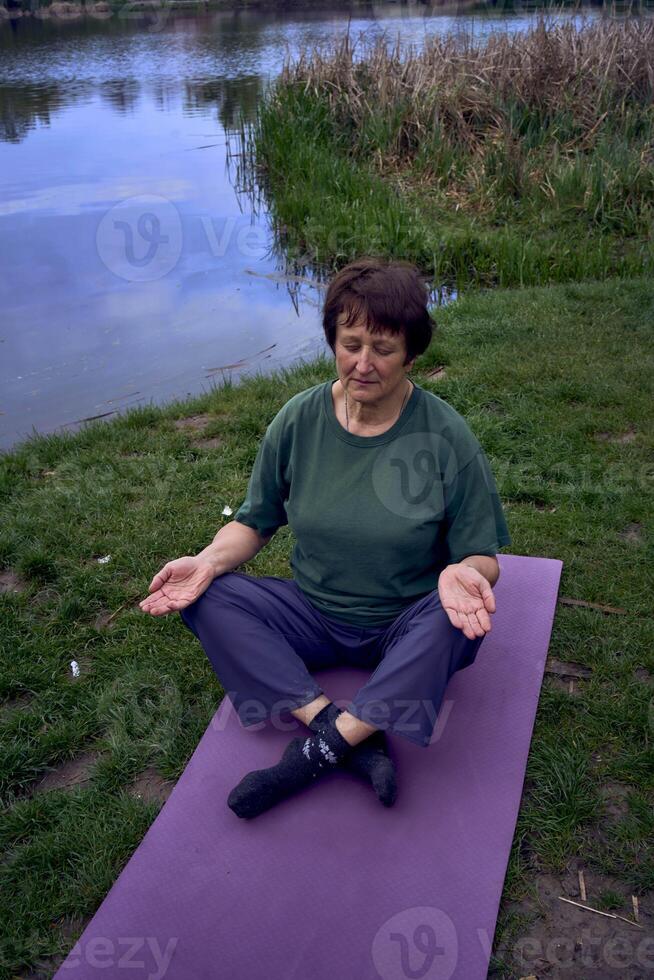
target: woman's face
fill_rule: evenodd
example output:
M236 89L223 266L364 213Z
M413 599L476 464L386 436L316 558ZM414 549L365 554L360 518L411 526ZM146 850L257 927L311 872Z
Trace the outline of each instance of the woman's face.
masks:
M389 332L373 334L367 330L365 324L344 327L345 313L338 317L335 347L336 364L340 380L349 397L366 402L372 402L383 398L404 384L404 380L414 361L405 364L406 348L403 334L395 335Z

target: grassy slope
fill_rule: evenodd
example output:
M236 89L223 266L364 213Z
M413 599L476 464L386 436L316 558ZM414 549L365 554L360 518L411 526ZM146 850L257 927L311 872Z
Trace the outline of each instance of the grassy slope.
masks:
M201 549L225 520L221 508L240 504L260 437L276 410L296 391L335 375L331 362L319 361L299 369L222 388L192 402L138 410L108 424L96 423L77 435L32 440L1 460L0 564L22 576L25 591L0 596L1 688L0 770L4 803L0 839L8 857L0 866L0 924L6 968L14 970L71 947L75 934L69 923L92 915L155 816L157 807L132 797L127 787L147 765L172 780L180 774L223 694L203 652L178 617L148 619L135 607L157 567L170 558ZM654 284L642 278L470 295L437 314L438 334L413 375L452 404L468 419L492 461L514 541L512 553L558 557L564 561L561 595L626 608L627 615L604 614L592 609L558 605L550 654L591 668L591 679L578 684L575 696L548 684L543 686L504 900L526 894L534 864L555 870L579 853L588 867L623 878L626 889L639 894L654 887L654 857L645 847L653 832L652 692L641 669L654 676L654 628L648 584L652 561L652 337ZM32 794L43 772L90 749L100 753L90 782L83 787ZM246 569L255 574L289 575L290 533L284 528ZM628 785L629 814L623 821L600 828L603 815L599 788L608 778ZM201 438L220 437L218 448L203 448L197 432L175 428L174 419L202 412L211 416ZM501 912L495 946L517 926L511 912ZM445 378L431 383L425 373L444 364ZM68 664L73 657L80 663L80 677L72 678ZM622 536L634 524L639 542Z

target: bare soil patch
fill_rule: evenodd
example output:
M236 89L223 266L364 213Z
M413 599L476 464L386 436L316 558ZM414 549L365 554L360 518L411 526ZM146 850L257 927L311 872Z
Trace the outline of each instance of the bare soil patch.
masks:
M575 697L582 694L586 685L586 681L572 678L567 679L553 675L546 674L544 681L545 685L549 688L563 691L569 695Z
M613 821L620 821L628 814L629 810L627 798L633 790L626 784L614 781L609 781L602 785L599 790L603 800L604 813L606 817Z
M30 706L32 698L30 694L22 694L16 697L8 699L1 704L0 705L0 717L6 719L15 712L22 710Z
M600 432L596 434L596 440L620 444L628 444L634 442L637 436L637 431L634 426L630 426L625 432L621 433Z
M51 602L59 601L60 595L57 589L51 586L45 586L36 592L32 598L32 602L33 602L39 605L44 605Z
M17 594L23 592L27 587L27 583L15 572L11 569L4 569L0 571L0 594L7 593Z
M593 671L581 664L560 661L550 656L546 661L544 683L547 687L564 691L573 697L582 694Z
M533 894L521 901L510 903L508 907L513 912L535 917L520 934L512 938L508 947L496 951L515 973L515 977L564 978L571 980L645 980L654 970L654 896L651 892L638 898L639 927L624 921L581 908L561 900L559 896L598 909L601 894L608 891L623 898L620 906L610 910L631 920L634 916L632 898L622 881L595 873L585 868L578 859L574 859L563 875L536 874L533 880ZM582 897L578 871L583 871L586 898Z
M95 751L88 751L72 759L68 760L46 774L34 788L34 793L42 792L82 785L90 781L92 770L101 754Z
M643 525L638 522L631 522L619 533L619 537L623 540L632 544L641 545L644 535Z
M174 787L174 783L163 778L153 767L149 767L140 774L130 788L130 794L147 802L159 802L164 803L170 795Z
M207 450L215 450L222 447L224 440L219 436L216 437L198 440L194 440L194 445L199 448Z
M104 610L95 617L93 625L96 630L100 630L111 629L113 626L115 621L113 617L113 613L109 610Z
M548 657L546 663L545 672L559 677L581 679L589 679L592 675L592 669L580 664L572 662L564 662L552 657Z
M72 947L79 938L91 920L91 917L73 917L67 916L52 923L52 929L59 929L67 944ZM61 965L67 954L59 954L51 957L45 957L37 961L32 972L21 974L19 980L49 980Z
M202 414L174 420L173 424L175 429L179 431L192 432L202 431L212 420L212 416L208 414Z

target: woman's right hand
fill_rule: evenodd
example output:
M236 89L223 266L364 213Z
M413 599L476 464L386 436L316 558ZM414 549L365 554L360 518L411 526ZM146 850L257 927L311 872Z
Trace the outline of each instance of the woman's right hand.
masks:
M211 564L205 559L198 557L186 556L168 562L154 577L149 587L150 595L139 603L140 608L145 612L155 616L164 615L173 611L179 611L192 603L205 592L215 576L215 572Z

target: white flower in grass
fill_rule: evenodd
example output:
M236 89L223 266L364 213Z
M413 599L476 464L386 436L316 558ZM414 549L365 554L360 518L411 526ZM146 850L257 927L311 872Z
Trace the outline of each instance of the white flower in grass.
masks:
M231 508L227 505L225 505L222 511L222 515L230 516L233 512Z
M80 672L80 668L78 662L74 660L70 661L70 666L72 674L75 677L79 676Z

